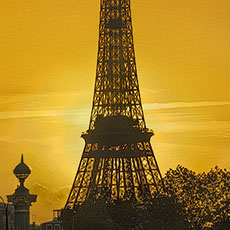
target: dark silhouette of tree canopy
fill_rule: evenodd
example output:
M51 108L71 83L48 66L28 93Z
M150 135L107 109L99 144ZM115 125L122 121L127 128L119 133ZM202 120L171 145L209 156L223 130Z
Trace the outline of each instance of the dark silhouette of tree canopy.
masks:
M181 229L185 230L190 228L183 213L182 205L176 203L174 199L163 196L165 195L161 195L156 197L147 203L137 203L135 199L125 200L117 200L112 203L108 203L103 197L96 200L90 199L86 201L81 205L75 207L74 212L74 225L72 220L70 220L71 224L67 227L66 225L64 229L87 230L129 230L133 229L156 230L162 229L167 230L177 230Z
M212 227L212 229L217 230L226 230L230 229L230 220L229 219L227 220L223 220L219 222L216 222Z
M69 212L74 212L74 218L70 214L69 226L64 226L66 230L129 230L133 229L154 230L175 230L200 229L225 230L230 229L230 172L216 167L207 173L196 173L182 166L178 165L176 169L172 169L168 170L164 178L165 188L161 187L161 192L151 199L138 202L131 196L129 200L116 200L112 201L106 198L110 195L106 193L106 189L102 192L102 196L97 198L92 195L81 205L76 206L73 210L69 210ZM64 214L68 216L69 213Z
M186 168L179 165L175 170L170 169L166 174L164 178L165 183L167 190L168 195L172 195L176 197L179 203L183 204L185 208L187 219L191 224L194 229L201 229L205 226L223 222L229 220L230 214L230 172L225 169L223 170L217 167L215 169L211 169L208 173L201 173L197 174L194 172Z
M185 210L182 204L178 203L176 197L171 196L171 197L161 194L154 198L148 203L143 206L145 206L146 214L141 216L144 217L146 221L142 224L144 230L185 230L190 229L190 226L186 218L185 211Z

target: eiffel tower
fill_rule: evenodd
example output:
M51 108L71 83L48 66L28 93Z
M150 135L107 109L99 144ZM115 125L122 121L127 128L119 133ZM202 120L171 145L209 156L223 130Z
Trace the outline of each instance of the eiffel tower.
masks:
M76 205L80 205L92 194L99 198L106 189L107 192L107 198L111 200L121 199L126 200L132 197L139 201L153 197L158 191L162 177L150 143L150 139L153 134L151 130L147 129L144 117L139 88L134 49L132 24L130 4L130 0L101 0L99 34L99 39L97 65L95 86L92 109L89 128L82 136L85 141L85 145L79 167L66 203L64 210L73 210Z

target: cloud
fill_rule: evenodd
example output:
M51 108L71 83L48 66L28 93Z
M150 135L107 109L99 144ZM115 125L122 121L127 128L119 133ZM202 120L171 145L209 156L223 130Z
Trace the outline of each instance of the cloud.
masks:
M33 185L32 189L37 193L46 204L52 208L59 206L59 205L64 203L70 190L70 186L66 186L58 188L48 187L46 185L42 184L39 182L35 182Z
M35 110L27 111L18 111L0 112L0 119L11 119L30 118L47 117L66 116L83 116L89 112L89 109L79 108L79 109L61 110L41 110L33 111Z
M85 104L83 99L89 96L89 91L84 93L54 94L30 94L8 95L0 95L0 120L19 119L42 118L54 117L56 118L67 117L66 122L74 123L79 124L88 124L90 115L91 106ZM81 99L79 102L79 97Z
M83 94L44 94L14 95L10 95L0 96L0 106L2 111L0 113L0 120L7 119L33 118L46 117L75 116L81 118L85 121L86 116L89 118L91 107L90 105L80 105L76 103L82 96L90 94L87 92ZM144 110L159 110L164 109L187 108L204 107L217 106L230 105L230 101L221 101L217 102L207 101L201 102L183 102L161 103L153 103L143 104ZM71 105L73 106L66 107L67 101L76 102ZM147 91L156 92L154 90L144 89ZM82 123L80 118L78 122Z
M144 87L140 88L144 91L154 94L158 94L158 93L166 91L165 89L154 89L156 90L146 88Z
M201 102L182 102L164 103L155 103L143 104L144 110L150 110L167 109L184 108L189 108L202 107L217 106L230 105L230 102L228 101L222 101L216 102L208 101L205 101Z

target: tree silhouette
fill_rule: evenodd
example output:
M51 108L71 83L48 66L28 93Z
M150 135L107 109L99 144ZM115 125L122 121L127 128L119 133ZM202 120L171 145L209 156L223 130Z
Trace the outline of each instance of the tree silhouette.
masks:
M146 209L145 222L143 225L143 229L148 230L185 230L190 229L190 225L187 221L185 214L185 210L182 204L178 203L176 197L171 196L171 197L164 195L160 194L154 198L147 204L145 205Z
M223 170L217 167L215 169L211 169L208 173L202 173L198 174L181 166L179 164L175 170L170 169L166 174L164 180L168 194L176 197L179 203L183 204L185 208L187 219L191 224L194 229L201 229L209 223L215 224L223 221L229 218L230 202L230 172L226 170Z
M182 166L178 165L176 169L169 169L163 179L165 186L160 188L160 193L156 194L154 198L146 200L138 201L131 195L129 199L122 199L112 200L107 198L111 196L106 188L102 189L100 197L96 197L92 194L83 204L75 206L75 208L63 214L68 215L68 220L64 227L65 230L118 230L130 230L135 229L142 230L185 230L190 229L199 230L203 229L218 230L222 230L230 229L230 172L216 167L205 173L196 173Z

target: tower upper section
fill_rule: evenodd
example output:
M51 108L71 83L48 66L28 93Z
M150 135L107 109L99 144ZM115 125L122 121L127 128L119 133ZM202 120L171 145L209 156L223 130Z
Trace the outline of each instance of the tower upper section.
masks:
M89 128L89 130L94 130L96 126L95 123L98 117L109 117L107 116L118 117L127 117L132 121L135 127L145 131L146 128L141 101L137 74L135 56L133 40L132 25L130 4L130 0L101 0L99 36L98 53L95 87L91 117Z

